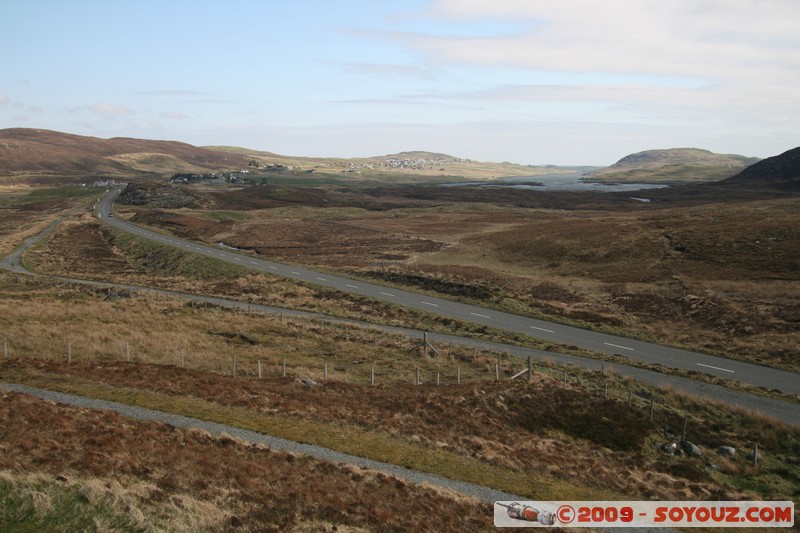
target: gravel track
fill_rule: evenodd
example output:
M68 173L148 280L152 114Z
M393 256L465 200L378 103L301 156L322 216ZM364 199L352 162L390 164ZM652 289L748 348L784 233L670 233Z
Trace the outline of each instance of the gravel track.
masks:
M139 420L156 421L175 427L186 429L194 428L204 430L215 436L227 435L255 445L264 445L274 450L305 455L321 460L337 464L344 463L380 472L417 484L435 486L489 503L497 501L526 501L524 497L470 483L452 480L441 476L343 453L325 448L271 436L231 426L149 409L103 400L95 399L31 387L26 385L0 382L0 390L12 391L26 394L46 400L81 408L113 411L123 416Z

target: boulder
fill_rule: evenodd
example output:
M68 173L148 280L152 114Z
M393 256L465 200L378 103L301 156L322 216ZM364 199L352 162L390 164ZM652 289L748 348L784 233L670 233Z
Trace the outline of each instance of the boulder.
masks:
M659 446L660 451L666 454L671 455L675 455L678 449L676 442L671 442L669 443L664 443Z
M721 446L717 449L717 453L721 456L731 458L735 457L736 453L736 448L729 446Z
M683 439L680 443L682 449L688 456L695 457L702 457L703 453L702 449L698 446L691 442Z

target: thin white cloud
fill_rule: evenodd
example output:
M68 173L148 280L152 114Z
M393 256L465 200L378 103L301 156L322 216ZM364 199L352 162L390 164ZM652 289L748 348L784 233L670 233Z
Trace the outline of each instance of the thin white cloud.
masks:
M123 106L117 106L106 103L96 103L91 105L85 106L85 108L99 115L111 118L127 117L136 115L137 111L131 108Z
M800 2L781 0L748 1L738 0L616 0L612 3L587 0L536 1L532 0L498 0L491 2L476 0L436 0L430 9L430 15L454 21L505 19L530 22L529 30L520 33L487 37L454 37L410 32L384 32L386 37L421 52L430 60L485 66L511 66L554 71L653 74L731 80L737 80L747 75L778 76L777 82L800 81L800 44L796 31L796 21L800 19Z
M178 96L176 97L197 96L206 96L212 93L192 90L156 90L152 91L146 91L139 94L146 94L160 96L171 97Z
M394 42L413 54L416 62L444 70L455 69L470 73L463 88L446 87L438 94L426 95L425 102L484 104L497 116L507 116L512 109L520 119L635 123L663 127L705 127L710 135L724 136L747 127L750 135L797 137L797 126L788 117L800 116L800 40L795 25L800 18L800 2L785 0L616 0L612 3L592 0L434 0L421 15L452 29L460 24L462 32L436 31L436 24L427 24L428 31L350 29L351 35ZM487 33L480 23L515 22L512 31ZM513 84L514 71L525 83Z
M351 62L342 64L343 70L348 73L368 75L386 75L424 79L433 79L434 76L431 70L409 65L388 64Z
M184 119L188 118L188 116L181 112L177 111L165 111L160 114L160 118L177 120Z

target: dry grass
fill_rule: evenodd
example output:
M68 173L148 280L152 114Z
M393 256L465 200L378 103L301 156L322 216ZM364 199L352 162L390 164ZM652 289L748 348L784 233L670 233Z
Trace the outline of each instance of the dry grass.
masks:
M796 324L800 310L798 208L797 198L640 211L607 209L568 211L434 201L397 190L341 193L327 189L289 189L282 195L253 188L241 191L222 191L212 196L225 209L247 208L247 221L215 221L202 211L138 211L137 220L210 243L221 241L279 259L363 275L388 277L383 270L389 265L391 281L433 290L438 286L484 286L482 303L519 313L541 316L681 346L793 369L800 368L794 348L800 341Z
M671 499L734 498L753 493L791 498L796 470L786 459L800 440L797 431L769 420L665 390L645 389L629 379L608 375L610 399L602 400L604 380L595 373L570 369L569 389L562 390L560 367L541 366L532 384L493 380L493 355L484 354L474 361L457 357L465 384L456 386L448 374L441 387L430 386L435 370L452 372L454 362L446 357L426 358L402 348L399 338L355 329L346 331L305 321L236 314L146 296L103 301L100 295L68 288L53 289L5 280L0 301L0 331L9 338L11 360L3 365L0 377L239 425L436 472L542 498L558 494L565 499L629 497ZM680 428L684 414L691 414L690 439L710 451L723 444L744 450L756 440L767 457L763 471L714 474L707 470L703 461L684 462L661 457L655 448L660 425ZM651 395L658 399L654 423L641 425ZM297 383L294 376L312 376L321 383L313 391ZM369 369L372 361L378 362L378 387L369 387ZM427 386L412 387L415 367L421 367ZM73 364L68 364L65 338L72 338ZM238 378L231 377L231 356L237 354ZM289 379L279 378L283 358L287 360ZM129 343L132 363L124 363L125 342ZM264 379L256 378L257 360L262 360ZM329 379L323 380L323 361L328 359ZM187 368L177 366L185 348ZM532 471L542 473L533 483Z
M485 472L508 473L501 485L535 470L556 481L563 498L599 493L634 498L683 499L796 498L800 479L795 461L799 439L796 430L759 417L674 393L643 389L633 382L611 375L612 399L597 402L603 388L594 374L571 370L570 390L560 393L559 368L545 369L532 384L484 381L493 375L493 355L424 358L399 337L292 320L209 309L153 297L102 300L106 293L50 287L5 275L0 278L0 333L9 338L13 362L3 364L3 374L107 394L112 398L151 402L220 420L233 419L247 425L260 416L281 416L284 425L335 446L350 446L354 442L378 442L386 458L447 471L467 470L478 479L492 479ZM533 220L498 218L497 209L472 213L459 228L460 211L432 213L404 212L405 222L345 212L347 225L379 227L388 238L405 226L432 242L449 242L444 250L415 256L423 282L441 288L486 287L497 305L534 312L548 311L568 319L635 329L636 320L666 321L665 331L679 332L680 322L663 311L681 304L694 324L726 324L742 313L771 318L775 307L752 308L752 293L764 288L772 298L792 297L791 280L759 280L765 271L745 254L731 267L715 265L716 281L703 279L702 259L686 260L686 250L708 248L714 239L695 232L718 216L726 225L745 213L729 209L688 212L678 235L691 245L677 256L665 255L663 276L673 276L662 288L660 279L629 282L609 278L609 264L630 268L624 257L640 243L646 256L658 249L631 229L615 246L587 241L587 228L605 227L602 217L586 214L532 213ZM245 294L254 301L323 308L335 312L374 314L373 306L357 298L344 299L262 276L237 277L239 273L219 270L202 281L197 262L146 262L151 249L120 240L86 220L67 226L42 249L58 252L33 254L34 263L53 272L82 272L98 278L122 271L126 278L226 294ZM687 413L691 416L690 439L707 448L707 460L664 458L655 451L656 428L665 424L677 431ZM758 469L749 468L740 456L710 472L708 464L717 462L710 451L723 443L744 450L757 441L766 458ZM773 327L750 335L732 334L737 344L769 351L792 339L792 332ZM409 387L419 366L430 383L436 370L451 374L457 361L469 386ZM791 203L767 203L761 213L776 219L772 229L785 228L794 211ZM622 430L638 427L649 394L659 399L654 426L643 425L633 439ZM322 382L314 392L277 376L285 358L290 376L311 376ZM550 241L517 243L516 224L551 235ZM602 404L605 423L620 430L604 432L589 424L595 405ZM325 514L294 522L297 529L340 522ZM242 221L223 217L230 236L236 236L236 223L261 224L261 213ZM540 244L562 262L551 264L528 252ZM378 363L378 387L366 387L372 362ZM480 220L495 220L472 236L464 228ZM406 322L409 315L386 310L382 320ZM669 217L646 219L659 235ZM749 242L724 243L720 258ZM641 225L642 217L621 215L615 221ZM703 283L715 283L721 294L702 294ZM259 359L269 379L255 379ZM583 423L564 423L565 409ZM480 263L479 250L488 250L492 262ZM133 362L120 364L128 344ZM238 365L238 378L230 378L234 354ZM182 485L160 489L169 494L180 493ZM328 360L329 381L322 381L324 360ZM47 497L30 499L46 510ZM634 408L628 410L625 399L633 392ZM469 469L452 460L456 457L468 459ZM340 430L357 438L332 438ZM69 341L74 363L65 363ZM189 369L177 368L182 352ZM774 320L793 320L786 310ZM68 253L73 244L81 244L81 253ZM164 276L163 266L180 267ZM138 524L138 512L124 515ZM394 449L407 450L406 455L390 455ZM446 253L462 262L455 268ZM226 508L213 499L212 509ZM357 520L347 527L366 527ZM737 297L725 292L736 286ZM79 471L92 472L88 462ZM111 441L98 441L107 450Z
M255 529L263 531L285 531L317 522L378 531L428 530L433 531L478 531L487 529L492 517L487 505L448 496L381 475L245 445L229 438L214 438L200 431L174 429L157 423L126 420L114 414L64 407L18 394L0 394L0 417L2 421L0 469L5 471L0 480L6 487L6 505L0 507L4 523L37 529L57 526L72 529L166 529L172 531ZM51 501L63 499L74 504L66 511L60 506L51 506ZM31 502L26 508L15 505L18 500Z
M26 266L37 271L55 275L112 282L116 281L234 299L250 303L305 310L362 321L450 334L455 332L484 339L517 344L540 349L564 350L524 335L517 335L380 302L365 297L292 281L274 276L251 272L241 267L156 244L105 228L87 217L64 222L52 237L43 241L26 255ZM401 348L409 347L401 343Z
M440 354L423 355L418 340L365 328L337 326L296 318L240 312L150 296L128 296L106 300L108 293L69 288L47 289L12 282L0 288L0 332L8 341L11 355L64 360L71 351L73 361L118 361L129 357L132 361L159 364L179 364L182 359L189 368L231 374L234 355L239 376L256 375L261 360L263 375L277 375L286 361L288 375L322 378L326 362L329 378L369 384L373 364L377 383L413 382L419 367L423 381L432 382L439 370L443 382L454 382L457 365L463 382L493 376L493 354L440 347Z

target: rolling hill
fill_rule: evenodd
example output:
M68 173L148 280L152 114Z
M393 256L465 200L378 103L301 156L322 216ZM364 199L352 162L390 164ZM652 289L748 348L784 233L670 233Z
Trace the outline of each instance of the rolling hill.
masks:
M611 166L599 170L591 175L592 180L618 182L643 182L676 183L717 181L733 176L748 166L756 163L759 159L739 155L719 154L696 148L674 148L670 149L649 150L628 155L624 157Z
M245 168L252 162L274 175L275 171L288 173L292 179L304 173L322 173L330 175L357 174L361 177L397 179L400 175L413 180L493 179L510 176L523 176L559 172L557 167L537 167L507 163L484 163L438 153L417 151L365 158L337 158L288 156L238 147L222 146L197 147L189 144L173 141L120 138L104 139L40 129L13 128L0 130L0 176L30 176L54 178L98 176L124 178L169 176L176 173L203 173L217 171L232 171Z
M123 138L104 139L39 129L13 128L0 130L0 175L23 175L27 174L71 176L95 175L99 174L117 177L131 177L139 175L163 175L179 172L198 172L235 169L245 167L248 160L244 154L219 152L200 148L182 142Z
M770 157L748 167L738 174L721 182L719 185L727 187L752 187L767 188L790 191L800 191L800 146L776 156Z

